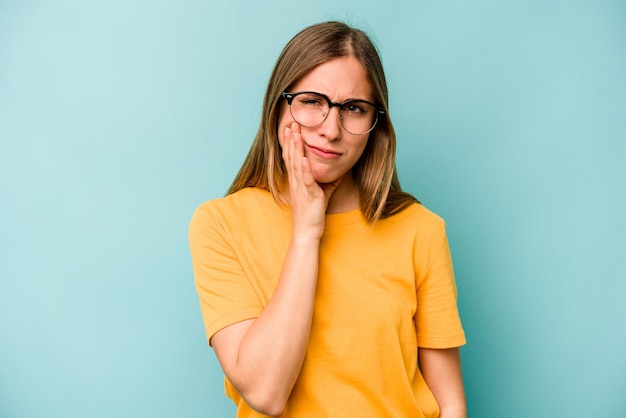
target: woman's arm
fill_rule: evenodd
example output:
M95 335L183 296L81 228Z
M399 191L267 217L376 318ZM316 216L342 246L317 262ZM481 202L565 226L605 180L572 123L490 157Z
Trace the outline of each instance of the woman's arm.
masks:
M420 347L418 350L419 366L423 376L439 405L441 413L439 418L467 418L466 401L462 377L460 355L459 348L441 349L429 349Z
M300 371L308 343L318 274L319 245L324 232L325 216L328 200L338 184L325 185L323 189L314 181L308 161L304 156L303 144L298 125L293 124L291 129L286 129L284 137L283 154L289 177L289 202L292 210L293 224L292 236L276 289L259 317L231 325L217 332L210 341L227 377L250 406L259 412L275 416L281 414Z
M236 323L217 332L211 339L211 343L226 375L249 405L259 412L273 416L281 414L301 367L309 337L317 275L318 244L311 239L291 242L285 261L282 273L275 291L264 310L258 318Z

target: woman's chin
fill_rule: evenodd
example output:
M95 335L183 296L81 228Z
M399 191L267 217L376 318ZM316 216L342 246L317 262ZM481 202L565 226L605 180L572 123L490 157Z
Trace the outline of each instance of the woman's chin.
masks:
M328 173L324 173L322 174L314 174L314 180L319 184L328 184L337 181L340 177L341 176L331 175Z

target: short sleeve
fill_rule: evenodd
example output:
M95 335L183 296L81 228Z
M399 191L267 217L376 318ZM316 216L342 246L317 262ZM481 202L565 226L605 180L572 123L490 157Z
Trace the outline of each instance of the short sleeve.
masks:
M437 229L427 241L419 246L422 252L422 256L427 255L424 265L417 269L416 285L417 297L417 305L415 319L418 346L426 348L450 348L464 345L466 341L457 306L457 291L449 246L443 220L439 219Z
M211 209L210 205L205 204L196 209L192 217L189 227L189 239L196 289L198 293L208 342L216 332L225 327L244 320L258 317L263 308L260 300L250 283L243 270L234 250L232 241L226 229L220 219Z

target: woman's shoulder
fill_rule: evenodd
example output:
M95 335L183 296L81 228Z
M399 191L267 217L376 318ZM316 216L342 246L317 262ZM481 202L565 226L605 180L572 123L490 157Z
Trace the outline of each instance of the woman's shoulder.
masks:
M389 231L396 231L392 233L404 236L413 236L415 239L428 241L437 240L446 234L446 224L443 218L436 213L425 206L421 203L415 202L408 206L400 212L384 220L385 226L380 225Z
M406 222L414 224L415 223L426 226L428 225L436 228L446 224L442 217L419 202L414 202L403 210L389 218L391 220L395 222L404 223Z
M447 238L446 223L441 216L422 204L417 202L412 204L396 215L394 215L394 223L393 230L397 234L411 240L413 243L414 248L420 248L419 252L424 252L428 249L434 246L438 248Z
M222 197L216 198L204 202L196 209L199 210L214 212L220 212L224 211L229 212L238 212L242 210L250 210L261 205L266 205L275 202L270 192L266 190L252 187L248 187Z
M190 234L214 237L243 237L252 234L257 236L270 235L289 226L290 215L288 211L277 203L269 191L253 188L247 188L220 198L209 200L197 207L192 216L189 228Z
M194 212L193 219L199 218L206 222L211 220L222 224L243 223L256 221L260 222L265 218L270 218L279 216L284 211L274 199L269 191L257 188L249 187L219 198L208 200L198 206Z

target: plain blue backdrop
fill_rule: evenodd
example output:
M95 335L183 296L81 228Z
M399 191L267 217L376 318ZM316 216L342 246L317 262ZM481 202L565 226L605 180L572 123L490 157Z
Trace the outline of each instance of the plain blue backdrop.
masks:
M262 97L272 66L285 43L305 25L338 18L370 32L381 51L390 87L390 113L398 132L398 170L404 187L446 219L456 268L460 308L469 343L462 351L470 418L567 417L626 417L626 221L626 4L621 1L396 1L202 1L196 0L0 1L0 418L60 417L233 417L235 409L222 392L222 374L204 335L187 245L187 225L194 208L205 200L223 195L243 160L258 125Z

